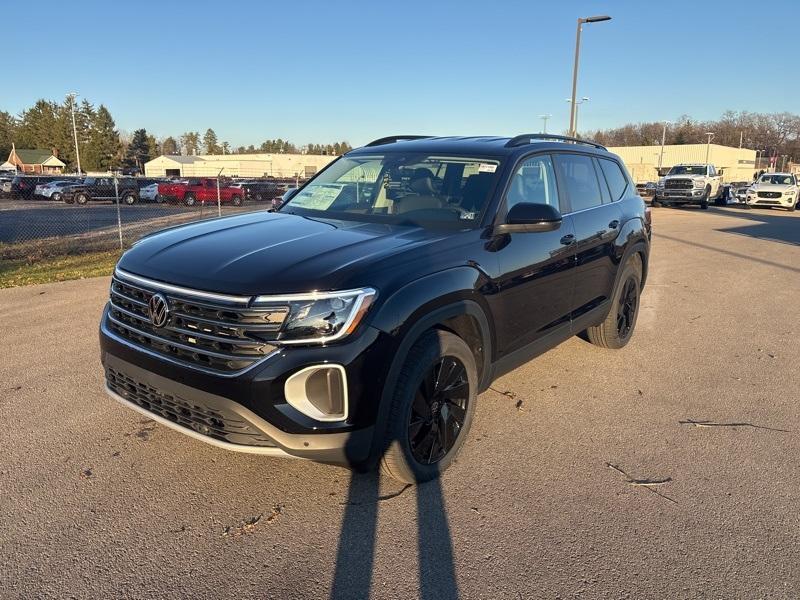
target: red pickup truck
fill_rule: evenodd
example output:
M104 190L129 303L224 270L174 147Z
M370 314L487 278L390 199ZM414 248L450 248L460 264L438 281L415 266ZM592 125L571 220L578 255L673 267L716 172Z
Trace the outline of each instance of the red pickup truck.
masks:
M217 203L217 180L213 178L192 178L183 180L158 184L158 194L165 201L178 201L188 206L192 206L199 202L212 203ZM234 187L221 179L219 189L219 198L221 203L231 203L235 206L239 206L243 203L244 195L241 187Z

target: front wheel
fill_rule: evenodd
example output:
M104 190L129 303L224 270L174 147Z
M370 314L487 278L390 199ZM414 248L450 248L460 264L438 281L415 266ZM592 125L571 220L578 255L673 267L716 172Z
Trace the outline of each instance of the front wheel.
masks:
M54 192L51 197L51 201L52 200L57 202L62 200L62 194L58 192Z
M702 197L700 201L700 209L707 210L709 206L710 189L711 188L707 186Z
M127 205L132 205L136 203L136 196L133 194L128 194L123 197L123 202Z
M87 194L83 193L78 193L75 198L75 202L80 205L84 205L88 203L89 198Z
M642 274L642 262L639 255L635 253L625 264L612 297L611 307L605 320L597 326L589 327L586 331L587 337L591 343L605 348L618 349L624 347L632 337L639 311Z
M798 204L799 202L800 204L800 197L795 200L795 201L788 209L789 212L793 212L796 211Z
M232 198L232 204L235 206L241 206L243 202L242 197L235 194Z
M196 199L194 195L192 194L186 194L184 197L184 204L187 206L192 206L196 203Z
M463 444L468 433L475 410L478 380L476 364L472 351L463 339L449 332L433 330L423 335L412 347L402 366L393 395L390 415L383 446L385 450L381 460L381 471L397 480L406 483L419 483L436 478L452 463Z

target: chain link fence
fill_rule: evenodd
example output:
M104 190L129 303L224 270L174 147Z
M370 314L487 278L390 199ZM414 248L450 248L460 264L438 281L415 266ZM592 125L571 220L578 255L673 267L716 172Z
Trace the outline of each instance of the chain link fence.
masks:
M230 179L214 178L185 178L176 180L133 177L100 176L80 178L61 176L18 176L0 176L0 262L11 261L33 264L44 260L83 254L124 250L144 235L169 227L198 220L216 218L249 212L269 210L278 204L283 193L303 181L297 178Z

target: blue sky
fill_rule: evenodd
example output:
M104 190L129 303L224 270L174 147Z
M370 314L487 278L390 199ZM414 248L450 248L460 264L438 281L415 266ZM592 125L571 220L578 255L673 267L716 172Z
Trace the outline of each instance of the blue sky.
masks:
M766 4L735 1L515 1L326 1L276 2L214 1L62 2L39 0L34 5L14 1L3 8L5 64L0 82L0 110L17 113L41 97L60 100L69 90L109 107L121 130L143 127L160 137L213 127L220 138L238 146L280 137L298 144L347 140L355 146L391 133L460 134L510 134L540 130L542 113L553 114L547 130L560 132L567 128L576 17L609 13L613 21L584 26L579 94L592 99L581 107L580 130L619 125L629 121L673 119L685 113L699 119L716 118L726 109L762 112L797 111L800 106L800 68L798 62L800 11L796 1L776 0ZM757 6L769 7L767 16L758 18Z

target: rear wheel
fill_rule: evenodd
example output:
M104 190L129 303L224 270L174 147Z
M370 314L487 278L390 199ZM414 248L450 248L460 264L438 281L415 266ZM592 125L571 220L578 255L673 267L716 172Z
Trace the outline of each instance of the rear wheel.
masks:
M58 192L54 192L51 197L51 200L56 201L61 201L62 199L62 194Z
M123 197L123 202L127 205L132 205L136 203L136 196L133 194L128 194Z
M164 197L159 194L156 194L154 199L156 203L160 204L164 203L165 199Z
M194 195L189 193L184 196L184 204L187 206L192 206L196 203L196 199Z
M80 205L84 205L88 203L89 198L87 194L82 192L78 193L75 197L75 202Z
M586 333L590 342L601 347L616 349L624 347L632 336L638 315L640 292L642 277L642 262L639 255L635 254L625 264L612 297L611 307L605 320L600 324L587 329Z
M385 435L384 444L385 451L381 460L381 470L396 480L407 483L417 483L434 479L452 463L466 438L474 415L478 381L475 360L469 346L459 337L449 332L431 331L422 336L412 347L403 365L394 390L390 416Z
M235 206L241 206L243 202L241 196L235 195L232 198L232 204Z

